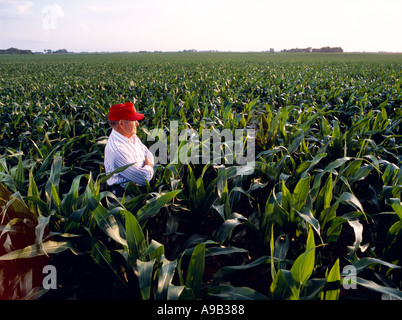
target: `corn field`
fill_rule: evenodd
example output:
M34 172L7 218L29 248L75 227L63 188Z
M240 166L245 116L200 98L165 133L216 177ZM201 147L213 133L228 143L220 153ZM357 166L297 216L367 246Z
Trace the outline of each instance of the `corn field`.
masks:
M234 300L345 300L349 299L386 300L402 299L402 203L401 140L402 104L402 55L344 54L182 53L90 54L11 56L0 56L0 298L5 299L41 299ZM241 165L227 163L223 156L220 164L169 163L156 165L154 177L142 192L134 183L129 184L123 198L116 198L107 187L102 155L110 130L106 118L112 104L133 101L145 116L136 135L150 148L150 131L162 128L169 140L172 120L178 122L178 130L191 129L201 134L201 130L255 130L255 163L253 172L244 172ZM54 287L45 285L45 266L55 266L58 281Z

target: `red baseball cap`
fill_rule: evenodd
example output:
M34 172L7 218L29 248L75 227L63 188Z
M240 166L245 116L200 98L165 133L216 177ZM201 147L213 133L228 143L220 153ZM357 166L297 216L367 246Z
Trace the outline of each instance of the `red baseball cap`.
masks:
M136 120L138 121L143 119L144 115L140 113L136 112L136 110L133 104L134 103L129 102L128 103L120 104L113 105L110 109L108 117L108 119L112 121L127 120L135 121Z

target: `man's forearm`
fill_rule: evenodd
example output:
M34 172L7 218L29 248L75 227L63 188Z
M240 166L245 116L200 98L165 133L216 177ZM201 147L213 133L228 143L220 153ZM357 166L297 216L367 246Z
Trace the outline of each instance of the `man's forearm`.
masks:
M151 165L147 165L145 160L144 166L142 167L139 166L135 164L129 167L125 170L118 175L120 175L127 180L132 181L137 184L140 185L145 185L145 180L149 181L152 179L153 175L153 166ZM120 167L125 165L129 163L119 162L115 164L117 164L119 168Z

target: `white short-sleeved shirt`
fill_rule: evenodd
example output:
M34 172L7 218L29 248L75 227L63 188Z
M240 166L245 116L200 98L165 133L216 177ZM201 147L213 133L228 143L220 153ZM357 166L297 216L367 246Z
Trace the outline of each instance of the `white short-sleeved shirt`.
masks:
M134 163L134 164L122 172L115 174L109 179L107 181L108 185L113 185L117 184L122 185L132 181L141 187L146 184L145 180L150 181L153 176L153 166L147 165L144 166L146 156L153 165L154 163L154 157L148 149L140 140L137 135L133 135L131 138L127 138L121 134L114 130L112 130L105 148L104 161L106 174L110 173L120 167Z

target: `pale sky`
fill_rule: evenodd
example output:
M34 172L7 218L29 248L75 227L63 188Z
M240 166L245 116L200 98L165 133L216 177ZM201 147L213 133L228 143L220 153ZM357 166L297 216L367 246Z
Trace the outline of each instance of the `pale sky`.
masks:
M35 51L66 49L73 52L90 51L135 51L146 50L177 51L185 49L232 51L260 51L272 48L278 51L282 49L333 46L340 46L346 51L385 51L402 52L402 0L224 0L40 0L36 1L22 0L0 0L0 50L13 47Z

